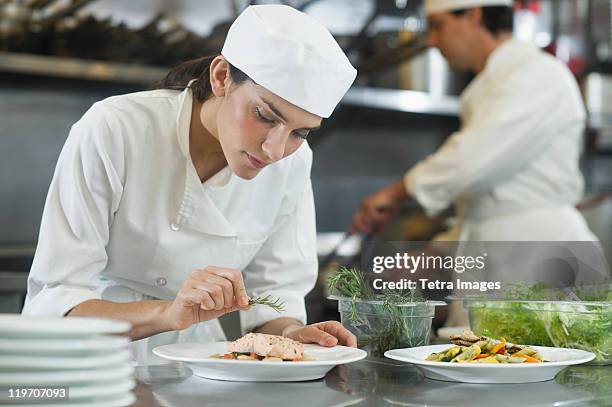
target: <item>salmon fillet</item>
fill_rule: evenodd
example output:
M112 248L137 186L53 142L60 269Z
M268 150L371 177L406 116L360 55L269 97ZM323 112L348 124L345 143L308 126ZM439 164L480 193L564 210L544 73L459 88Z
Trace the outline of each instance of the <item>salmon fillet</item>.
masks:
M228 352L245 353L255 353L260 356L267 357L277 357L288 360L295 359L302 359L304 352L303 344L288 338L280 336L256 333L250 333L232 342L228 342L227 347Z

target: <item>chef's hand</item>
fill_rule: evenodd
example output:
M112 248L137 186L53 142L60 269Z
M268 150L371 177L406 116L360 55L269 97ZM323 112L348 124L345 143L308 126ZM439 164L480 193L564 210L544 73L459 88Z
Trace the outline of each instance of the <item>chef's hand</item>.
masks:
M332 347L338 344L353 347L357 347L357 338L338 321L326 321L304 326L297 326L295 325L287 327L283 332L283 336L304 343L314 343L328 347Z
M192 271L189 277L183 284L176 297L165 309L162 316L169 328L173 330L180 330L185 329L197 323L217 318L227 313L239 310L249 309L248 299L241 272L237 270L210 266L205 268Z
M387 187L386 187L367 197L362 201L353 218L350 230L351 234L359 232L369 235L377 233L398 211L401 200L408 196L403 183L401 180Z

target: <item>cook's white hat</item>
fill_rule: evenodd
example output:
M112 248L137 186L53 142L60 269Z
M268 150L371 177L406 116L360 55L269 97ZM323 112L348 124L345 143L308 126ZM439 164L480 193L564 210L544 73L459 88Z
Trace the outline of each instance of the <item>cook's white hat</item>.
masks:
M330 33L323 25L313 18L288 6L280 5L257 5L246 8L231 25L221 53L231 64L242 71L258 84L293 104L307 111L324 118L329 117L356 77L357 72Z
M438 12L442 12L454 10L488 6L506 6L511 7L513 4L513 0L425 0L425 14L427 15Z

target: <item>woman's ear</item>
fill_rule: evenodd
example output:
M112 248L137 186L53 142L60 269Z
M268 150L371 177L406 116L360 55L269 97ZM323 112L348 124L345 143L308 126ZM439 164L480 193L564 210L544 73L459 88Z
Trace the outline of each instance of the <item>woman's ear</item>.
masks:
M210 65L210 80L211 88L213 95L217 97L221 97L225 96L229 87L231 81L230 74L230 68L228 63L223 56L219 55L213 59Z

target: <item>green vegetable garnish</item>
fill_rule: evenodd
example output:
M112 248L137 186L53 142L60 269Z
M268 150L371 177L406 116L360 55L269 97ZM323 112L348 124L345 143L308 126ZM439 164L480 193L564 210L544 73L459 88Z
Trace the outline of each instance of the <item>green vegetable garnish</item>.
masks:
M264 297L255 297L249 299L249 305L262 305L267 306L273 309L277 312L280 313L285 311L284 304L279 298L272 298L269 294Z

